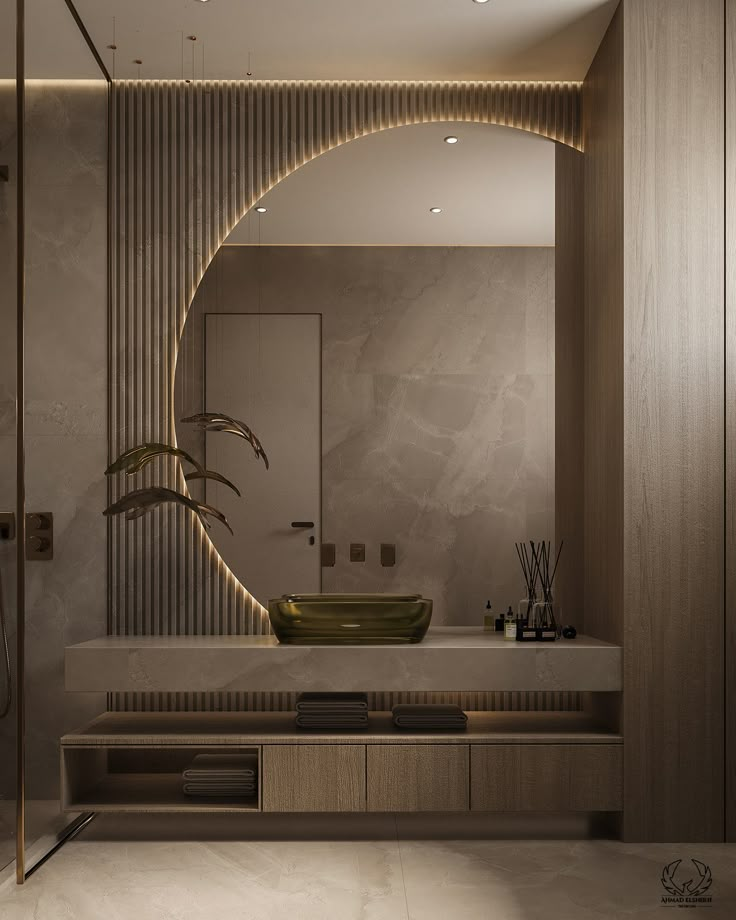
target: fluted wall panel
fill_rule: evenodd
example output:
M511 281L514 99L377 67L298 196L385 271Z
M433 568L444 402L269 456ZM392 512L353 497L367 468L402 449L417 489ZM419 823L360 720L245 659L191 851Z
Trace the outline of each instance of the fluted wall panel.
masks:
M389 127L436 121L467 121L517 127L580 149L580 85L572 83L434 83L172 82L124 81L113 84L112 109L111 194L110 459L141 441L175 442L173 386L178 344L193 294L213 256L234 225L265 192L298 167L335 146ZM182 509L166 506L131 523L115 518L109 525L109 630L111 634L259 634L270 631L266 613L229 571L196 518ZM111 706L128 709L281 708L293 702L288 694L157 695L113 696ZM468 708L578 708L576 694L474 694L462 699ZM135 486L159 484L184 489L179 465L159 460L137 476ZM118 479L110 482L110 500L118 499L130 485ZM382 709L392 701L378 694L372 705Z

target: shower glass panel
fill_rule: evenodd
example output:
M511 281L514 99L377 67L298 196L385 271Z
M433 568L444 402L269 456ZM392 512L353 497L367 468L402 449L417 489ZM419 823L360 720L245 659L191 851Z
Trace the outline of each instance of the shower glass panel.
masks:
M30 867L56 842L74 816L61 810L59 780L59 738L106 709L105 696L64 693L64 647L106 633L106 528L102 512L105 506L107 383L107 234L108 82L65 0L25 0L25 393L25 469L27 540L25 571L25 765L24 786L26 867Z
M0 872L14 859L16 850L16 710L17 692L16 643L17 629L16 606L16 546L13 535L17 498L16 457L16 381L17 233L17 112L15 39L16 35L16 0L0 0L0 173Z

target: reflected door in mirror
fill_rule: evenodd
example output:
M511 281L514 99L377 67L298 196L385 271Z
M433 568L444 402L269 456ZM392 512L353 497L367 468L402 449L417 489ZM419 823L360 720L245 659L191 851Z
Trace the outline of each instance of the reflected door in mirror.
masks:
M242 439L220 432L206 433L206 467L224 475L241 489L242 499L222 484L207 481L206 501L225 513L235 536L220 528L217 535L218 552L248 591L265 606L270 599L291 592L318 592L320 587L321 373L321 317L317 314L206 314L205 406L207 412L221 412L245 422L259 436L271 464L268 471Z

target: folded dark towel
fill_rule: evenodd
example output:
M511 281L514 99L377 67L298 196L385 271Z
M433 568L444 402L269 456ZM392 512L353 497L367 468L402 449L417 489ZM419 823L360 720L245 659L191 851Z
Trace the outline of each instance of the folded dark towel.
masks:
M463 710L457 704L415 704L398 704L393 707L391 715L436 716L446 717L453 716L467 718Z
M296 724L298 728L303 728L320 729L343 728L348 729L353 728L360 729L368 727L368 717L367 713L361 714L311 714L299 713L296 717Z
M204 780L210 782L223 780L232 782L239 781L253 781L256 775L256 760L251 756L244 756L236 754L198 754L184 770L182 775L184 780Z
M334 693L306 692L299 696L296 707L297 712L341 712L367 712L368 706L366 693Z
M402 728L449 729L464 729L467 725L467 716L460 707L453 704L400 704L393 707L392 712L394 726Z
M183 790L185 795L193 796L214 797L250 797L256 795L257 789L256 784L210 784L195 782L183 783Z

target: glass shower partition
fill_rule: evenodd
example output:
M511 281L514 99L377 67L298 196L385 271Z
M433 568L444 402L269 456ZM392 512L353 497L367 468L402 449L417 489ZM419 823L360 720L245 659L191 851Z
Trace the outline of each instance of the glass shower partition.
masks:
M16 435L17 357L18 201L18 98L16 76L16 0L0 0L0 17L4 27L0 32L0 875L16 856L17 788L16 758L17 752L17 622L15 517L17 510L17 440Z
M71 3L66 0L2 0L4 25L17 19L21 26L19 87L12 73L3 73L0 91L0 167L7 166L8 179L0 181L0 515L0 567L13 679L11 709L0 725L0 868L17 854L16 874L22 882L86 817L65 813L60 799L59 738L106 709L105 695L76 695L64 693L64 646L106 633L106 581L105 468L107 464L108 160L109 77ZM15 30L2 29L0 67L8 71L8 35ZM3 663L0 659L0 715L4 708Z

